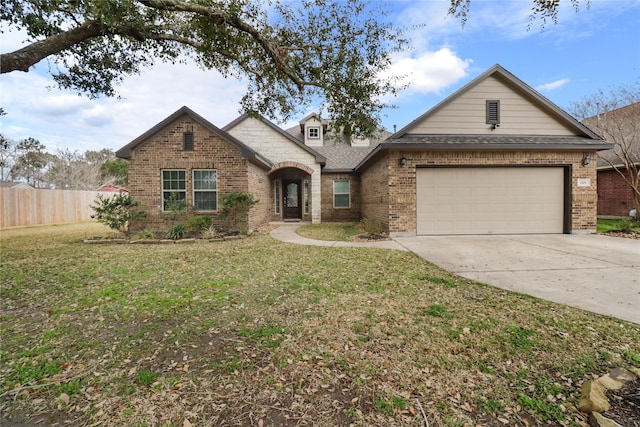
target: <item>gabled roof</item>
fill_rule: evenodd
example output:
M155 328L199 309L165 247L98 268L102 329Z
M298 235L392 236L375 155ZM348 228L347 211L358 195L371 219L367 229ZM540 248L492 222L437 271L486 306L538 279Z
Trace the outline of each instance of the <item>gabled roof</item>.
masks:
M248 118L254 118L262 122L276 132L302 149L315 156L317 162L323 165L326 163L326 158L316 151L309 147L289 133L284 131L278 126L260 115L245 113L223 127L222 130L227 132L240 123Z
M604 140L601 136L597 134L553 103L545 97L502 67L497 64L442 101L434 107L398 131L376 147L355 167L356 171L364 167L381 153L387 150L425 150L440 151L444 150L467 151L477 151L492 150L505 151L522 150L543 151L586 150L593 151L611 149L613 145ZM430 134L408 133L413 129L491 76L497 76L503 82L546 111L554 118L571 130L575 131L576 135L571 136L539 135L518 135Z
M313 112L309 114L300 120L299 123L300 125L304 125L306 122L312 118L316 118L323 126L327 126L328 125L328 121L327 120L322 118L318 113Z
M323 145L314 147L314 150L318 152L326 158L325 166L323 172L353 172L356 165L372 151L376 146L389 137L391 133L381 128L376 134L369 139L369 146L352 146L350 142L341 134L336 136L331 130L328 136L325 136ZM294 138L300 141L304 140L304 135L298 127L293 127L284 131Z
M238 148L241 152L243 157L263 168L269 169L273 166L272 162L223 130L217 127L210 122L187 107L183 106L175 112L116 152L116 157L127 159L131 158L131 152L139 145L155 134L160 131L179 118L186 115L210 131Z
M498 76L509 85L523 93L528 98L535 103L542 106L547 110L559 121L568 127L575 130L579 134L594 139L602 139L602 138L531 87L501 66L497 64L495 65L451 95L395 133L390 139L397 139L408 133L412 129L452 102L460 97L483 81L492 76Z

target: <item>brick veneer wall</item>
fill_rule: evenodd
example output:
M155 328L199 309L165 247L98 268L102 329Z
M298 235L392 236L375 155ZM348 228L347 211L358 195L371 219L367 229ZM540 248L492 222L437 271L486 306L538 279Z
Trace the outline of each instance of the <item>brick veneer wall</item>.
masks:
M321 177L321 220L329 222L350 221L359 221L361 217L360 179L357 175L348 173L323 173ZM333 203L333 181L336 179L346 179L350 180L350 208L334 208Z
M602 170L597 172L598 186L597 190L598 196L598 202L597 209L598 215L607 216L628 216L633 207L633 193L631 189L620 174L614 170Z
M361 213L363 218L368 218L376 221L380 223L383 230L389 231L389 193L390 189L389 184L389 166L388 168L389 157L385 156L366 169L361 175L361 192L360 196L362 208Z
M272 205L270 181L266 171L254 164L248 163L248 191L252 193L254 197L259 202L251 208L249 215L249 230L254 230L261 225L269 222L271 218L273 209Z
M129 190L134 199L141 203L140 208L148 212L147 217L132 227L132 231L143 229L165 232L171 224L166 215L162 213L162 188L161 171L165 169L184 169L186 173L186 200L189 205L193 204L192 169L217 169L218 210L224 196L233 191L247 191L249 187L249 175L252 175L251 181L256 190L263 191L258 177L259 173L252 168L250 173L249 162L242 157L240 150L236 147L185 115L172 123L136 147L132 152L129 162ZM195 147L193 151L183 151L183 133L187 130L192 131L194 135ZM263 211L258 209L252 218L252 224L263 218ZM217 213L210 213L213 219L214 226L221 227L222 225ZM261 194L255 196L261 199Z
M416 166L517 166L546 165L571 166L571 233L595 232L597 199L596 186L596 166L594 161L586 167L582 165L583 152L524 152L490 152L410 151L406 152L390 150L364 171L362 176L363 188L363 216L378 217L385 230L392 234L416 234ZM579 187L576 182L581 178L589 178L591 183L589 187ZM387 219L379 218L385 214L384 197L388 197L388 206ZM406 166L401 166L399 160L402 156L408 160ZM384 169L388 170L388 180L384 182ZM590 152L591 158L595 158L595 152Z

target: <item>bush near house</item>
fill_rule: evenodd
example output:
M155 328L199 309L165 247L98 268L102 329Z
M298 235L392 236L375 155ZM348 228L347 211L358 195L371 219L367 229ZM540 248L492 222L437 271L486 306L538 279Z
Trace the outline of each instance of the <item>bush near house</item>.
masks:
M251 207L259 202L257 201L250 192L232 192L224 196L221 208L221 217L227 232L236 232L242 234L246 234L248 231L248 217Z
M95 213L90 218L95 219L100 223L106 225L112 229L123 233L127 235L132 222L146 216L146 212L137 210L138 202L134 200L132 196L128 193L116 193L115 195L108 197L99 194L91 207Z

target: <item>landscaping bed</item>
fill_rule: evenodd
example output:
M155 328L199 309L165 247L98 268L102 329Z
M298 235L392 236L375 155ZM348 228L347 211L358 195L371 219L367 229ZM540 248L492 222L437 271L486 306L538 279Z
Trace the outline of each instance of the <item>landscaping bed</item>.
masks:
M486 286L448 273L408 252L363 248L309 247L278 242L264 233L214 244L197 241L189 245L85 245L82 240L105 231L97 224L80 224L1 231L0 322L0 421L15 420L43 425L174 426L272 426L424 426L425 417L431 426L587 425L587 416L577 410L581 384L615 367L640 367L640 326L603 316Z
M614 237L636 239L640 239L640 222L629 219L602 218L598 218L597 223L597 233L603 234Z

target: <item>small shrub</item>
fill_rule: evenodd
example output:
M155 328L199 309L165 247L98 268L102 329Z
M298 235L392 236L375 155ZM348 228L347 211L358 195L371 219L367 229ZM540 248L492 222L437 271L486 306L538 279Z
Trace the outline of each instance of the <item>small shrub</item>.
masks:
M201 232L201 236L206 239L216 238L219 234L217 230L212 226L209 226L208 228L202 231Z
M248 231L248 215L250 208L258 202L250 192L232 192L223 197L221 212L221 216L227 229L226 231L233 232L238 232L245 235Z
M106 225L112 229L128 234L129 229L132 222L147 215L146 212L135 210L139 203L135 201L129 193L118 193L110 197L105 197L99 194L91 207L95 214L91 215L91 218L96 220L101 223Z
M133 235L133 239L137 240L148 239L155 239L156 235L153 231L147 230L146 229L137 232Z
M626 218L619 222L620 231L627 233L629 233L633 231L638 227L640 226L640 221L636 220L635 219L630 217L631 218Z
M185 224L176 224L170 228L167 233L167 236L169 239L176 240L183 238L185 235L187 230Z
M188 217L192 214L192 211L186 201L187 200L179 200L176 192L172 192L167 199L163 200L164 206L164 212L162 213L162 217L167 220L168 220L171 225L175 225L176 221L186 221Z
M380 221L376 219L365 217L362 221L362 226L366 234L373 236L380 235L382 230Z
M196 233L200 233L210 228L212 223L212 220L210 216L203 215L199 215L193 217L186 222L186 228L191 232Z

